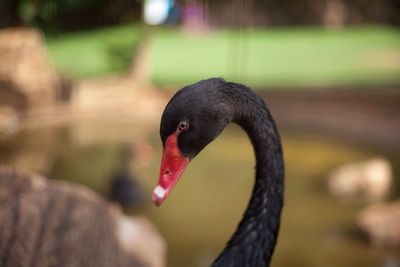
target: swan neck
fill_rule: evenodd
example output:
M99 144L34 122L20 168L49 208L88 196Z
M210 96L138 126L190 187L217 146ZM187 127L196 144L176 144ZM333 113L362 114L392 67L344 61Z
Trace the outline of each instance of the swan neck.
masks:
M244 129L250 138L255 153L256 163L255 182L249 204L237 229L220 255L212 266L269 266L276 242L279 229L281 211L283 204L284 174L284 167L282 151L279 134L275 124L263 100L245 88L244 92L246 100L238 104L239 99L235 99L235 106L241 108L237 110L233 120Z

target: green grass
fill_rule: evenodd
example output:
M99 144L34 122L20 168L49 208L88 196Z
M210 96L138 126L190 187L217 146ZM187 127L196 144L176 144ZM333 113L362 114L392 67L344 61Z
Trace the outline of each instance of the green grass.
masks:
M379 85L400 83L400 30L387 27L359 27L336 31L329 31L319 28L285 28L263 29L248 31L218 31L200 36L188 35L176 29L159 29L152 34L150 52L150 78L155 84L165 86L179 86L209 77L221 77L259 87L276 86L304 86ZM94 30L50 36L46 38L50 54L59 72L73 78L93 77L127 72L142 32L139 25L130 24Z
M387 27L359 27L346 29L339 31L330 31L319 28L285 28L263 29L244 32L232 31L220 31L201 36L191 36L174 29L164 29L154 33L151 53L150 76L151 80L158 85L182 85L206 78L218 76L256 86L314 86L329 85L333 86L348 85L377 85L391 84L400 82L400 30Z
M131 24L118 26L88 31L85 31L63 34L56 36L47 36L46 39L50 54L52 57L57 70L63 74L75 78L99 76L128 71L136 47L140 38L140 29L137 25Z

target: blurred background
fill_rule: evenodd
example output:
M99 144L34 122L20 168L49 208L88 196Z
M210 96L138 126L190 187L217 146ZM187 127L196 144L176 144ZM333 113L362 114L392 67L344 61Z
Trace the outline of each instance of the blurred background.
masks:
M232 125L194 160L163 208L155 208L151 202L151 192L157 181L162 147L157 133L161 114L169 98L182 86L210 77L220 77L250 86L265 99L280 129L283 140L286 165L286 189L281 231L271 266L344 267L400 267L400 88L400 2L395 0L298 0L294 1L250 0L142 0L0 0L0 164L10 165L24 172L38 172L50 178L85 185L113 201L119 202L130 215L144 215L154 223L168 243L168 266L208 266L222 249L239 221L249 198L253 182L254 157L249 140L239 127Z

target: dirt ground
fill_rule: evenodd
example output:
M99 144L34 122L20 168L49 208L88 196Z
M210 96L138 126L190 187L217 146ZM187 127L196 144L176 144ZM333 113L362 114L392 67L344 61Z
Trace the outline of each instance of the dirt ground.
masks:
M262 93L271 109L276 120L283 128L322 134L340 138L363 145L368 145L391 150L398 150L400 147L400 87L396 86L391 87L369 88L327 88L323 90L302 89L290 90L271 90Z
M369 88L328 88L319 90L303 88L299 89L269 90L257 91L266 101L280 127L286 130L323 134L344 139L352 142L374 146L387 149L398 149L400 145L400 87ZM53 112L30 112L26 118L25 127L40 127L50 124L81 123L83 124L109 120L119 120L122 124L127 121L157 124L163 109L169 99L178 88L164 90L145 84L139 84L128 76L120 76L91 80L85 80L77 82L69 105L61 105Z

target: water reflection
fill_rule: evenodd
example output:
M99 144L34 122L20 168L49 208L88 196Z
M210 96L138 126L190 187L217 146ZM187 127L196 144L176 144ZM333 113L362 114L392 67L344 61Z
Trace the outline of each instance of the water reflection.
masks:
M143 143L153 148L155 156L148 158L145 165L138 160L132 160L129 165L129 169L134 169L140 185L146 193L145 208L126 210L133 214L141 213L148 217L155 223L167 240L169 247L169 266L208 266L222 248L239 221L249 198L253 181L254 156L247 136L237 126L231 126L193 161L163 208L155 208L151 203L151 192L157 179L161 150L157 126L135 127L122 127L121 139L115 130L113 138L98 138L98 142L85 143L78 133L89 133L85 130L77 130L72 127L33 130L22 132L17 136L0 141L0 163L12 164L20 169L37 171L56 179L61 179L83 184L107 196L113 171L121 165L119 153L129 140L133 143ZM362 160L375 155L374 151L364 149L320 136L306 135L283 132L283 140L286 164L286 180L285 205L281 231L272 266L349 266L398 266L397 258L382 251L372 249L358 237L354 226L355 216L362 205L358 203L340 204L327 194L325 187L326 174L334 167L346 162Z

